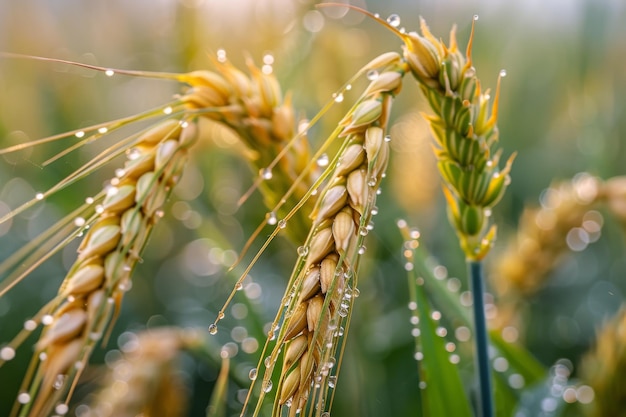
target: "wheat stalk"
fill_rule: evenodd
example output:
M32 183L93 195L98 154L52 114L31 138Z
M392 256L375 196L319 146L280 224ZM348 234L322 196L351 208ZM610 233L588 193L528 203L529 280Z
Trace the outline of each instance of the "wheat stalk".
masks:
M370 222L378 188L388 162L389 147L385 135L392 98L399 91L406 66L397 54L389 52L366 66L369 70L377 69L376 77L350 112L340 123L334 135L345 139L329 170L316 207L311 216L313 224L305 243L298 250L299 258L287 288L281 309L272 327L264 352L268 349L270 341L276 339L276 344L263 363L267 369L263 375L262 390L253 415L258 415L266 393L272 390L272 376L281 352L282 358L273 415L280 415L286 407L291 417L309 408L319 415L332 401L328 396L329 387L334 387L339 366L335 356L344 327L348 325L352 301L358 294L356 273L360 256L365 250L361 243L371 227ZM250 376L255 380L257 371Z

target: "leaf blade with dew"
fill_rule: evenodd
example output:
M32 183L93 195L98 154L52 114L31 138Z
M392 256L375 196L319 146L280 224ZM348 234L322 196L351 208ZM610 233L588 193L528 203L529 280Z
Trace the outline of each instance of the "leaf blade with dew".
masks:
M413 313L419 322L420 334L416 338L416 344L422 348L415 355L421 355L419 359L420 387L421 391L423 415L444 416L465 416L469 417L473 416L460 376L458 367L451 362L449 354L446 349L444 338L437 333L437 324L432 317L431 303L423 285L425 279L418 273L419 269L415 268L415 250L419 245L416 237L412 237L405 226L401 231L406 243L404 248L409 248L405 252L410 299L416 305Z
M547 372L545 368L528 350L514 340L505 341L500 331L492 330L489 335L495 358L502 358L508 364L506 372L494 372L495 378L496 404L500 412L514 409L524 391L512 387L508 380L509 376L515 374L520 375L528 386L542 380ZM451 286L450 282L456 278L438 279L434 274L428 259L433 259L424 244L414 245L405 245L405 249L411 249L413 258L411 264L423 279L422 286L428 299L450 322L455 323L460 328L471 329L473 326L470 312L468 308L461 304L461 298L456 287L456 282ZM408 227L404 221L398 221L404 231L404 237L409 235ZM515 331L513 328L505 331Z

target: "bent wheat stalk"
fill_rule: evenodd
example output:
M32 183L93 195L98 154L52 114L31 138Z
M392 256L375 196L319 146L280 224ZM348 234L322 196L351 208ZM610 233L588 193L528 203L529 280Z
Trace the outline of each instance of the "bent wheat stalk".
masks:
M261 390L254 414L259 415L265 394L271 391L274 371L277 365L280 371L273 409L273 416L283 415L284 409L291 416L308 413L319 415L332 404L332 394L328 391L335 386L340 361L335 354L341 345L340 339L348 325L353 300L358 294L356 273L360 257L364 252L363 240L371 227L370 222L378 190L388 162L389 148L385 134L392 98L400 90L402 77L408 69L398 54L390 53L380 57L367 67L378 69L377 77L369 86L350 112L339 125L334 135L345 139L337 155L331 164L316 207L312 214L313 224L305 244L298 249L299 258L285 293L284 299L265 346L264 353L273 339L277 340L268 357L263 360L266 369L263 374ZM256 369L252 376L251 394L256 380ZM250 399L250 393L242 414L244 415Z

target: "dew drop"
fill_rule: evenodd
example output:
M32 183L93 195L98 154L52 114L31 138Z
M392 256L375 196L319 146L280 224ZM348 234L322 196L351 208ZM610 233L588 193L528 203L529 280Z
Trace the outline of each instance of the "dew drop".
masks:
M79 131L75 133L75 135L77 138L81 138L85 136L85 132L83 131Z
M91 332L89 335L90 340L95 341L99 341L102 337L102 332Z
M42 193L37 193L35 196L36 199L39 200L43 200L44 198L44 194Z
M331 388L335 388L336 384L337 377L333 375L334 376L329 376L328 381L328 386Z
M475 21L479 20L479 15L475 14L473 17L474 22Z
M66 376L62 374L58 374L55 379L53 383L53 388L57 390L61 389L65 381L66 377Z
M324 412L319 416L322 417L330 417L330 412Z
M30 394L26 393L27 392L23 392L18 395L17 400L20 404L26 404L30 402L31 400Z
M220 311L218 314L217 318L218 320L222 320L225 316L225 314L224 313Z
M316 162L319 167L326 167L329 163L329 158L327 154L325 153L321 155L320 156Z
M409 302L408 306L409 310L414 311L417 309L417 303L413 301Z
M239 291L243 289L243 283L239 282L235 284L235 290L238 291Z
M432 319L437 321L441 319L442 316L440 312L435 310L431 313L431 317Z
M88 197L85 199L85 203L89 205L93 204L94 200L94 198L92 197Z
M366 247L364 246L360 246L358 249L358 254L362 255L363 254L365 253L366 249Z
M256 380L258 373L256 368L252 368L249 372L248 376L250 380L254 381L255 380Z
M385 143L386 142L390 142L391 141L391 137L390 135L386 135L384 138Z
M213 323L209 325L208 330L211 335L215 335L217 333L218 329L216 324L214 323Z
M297 248L297 252L299 256L305 256L308 254L309 250L307 246L301 246Z
M263 180L268 180L272 179L273 175L271 168L262 168L259 172L259 174Z
M358 288L354 288L352 293L353 297L354 298L358 298L360 295L360 290Z
M504 69L501 69L499 73L499 76L502 77L506 77L507 73L508 72Z
M108 132L108 128L106 127L100 127L98 130L98 131L100 134L104 134Z
M364 226L360 226L362 227L359 227L359 235L364 236L366 236L369 232L368 228Z
M43 316L41 321L43 325L49 325L54 321L53 316L48 314Z
M267 380L263 382L262 388L265 393L269 393L272 389L273 387L273 383L271 382L273 381Z
M282 220L278 221L278 227L282 229L284 229L286 227L286 223L287 223L285 219L280 219Z
M273 212L269 212L267 215L267 223L270 225L275 225L277 222L277 217L275 213Z
M12 347L6 346L7 347L3 347L0 351L0 357L3 361L7 361L12 360L15 356L15 351Z
M379 76L379 72L376 70L369 70L366 75L367 79L371 81L372 81L376 80Z
M343 94L341 93L337 94L333 94L333 98L336 103L339 103L343 102L344 98Z
M415 360L419 361L423 359L423 357L424 357L422 352L416 352L414 355Z
M109 77L111 77L115 74L114 70L110 69L108 69L105 71L105 75Z
M167 115L171 114L173 110L171 106L168 106L163 109L163 113Z
M28 331L32 331L36 329L37 325L36 321L32 320L28 320L24 322L24 329Z
M267 356L264 360L264 364L266 368L269 368L271 365L271 356Z
M217 60L222 63L223 63L227 61L226 51L223 49L218 49L216 54L217 56Z
M400 16L397 14L392 14L388 16L386 20L392 27L396 27L396 28L400 25L401 21Z
M67 405L62 403L63 404L58 404L55 408L55 412L59 415L64 415L68 412L69 408Z

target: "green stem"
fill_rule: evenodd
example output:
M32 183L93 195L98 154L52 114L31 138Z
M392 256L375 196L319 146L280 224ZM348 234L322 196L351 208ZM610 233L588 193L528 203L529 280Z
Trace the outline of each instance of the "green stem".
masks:
M473 299L473 305L475 328L476 359L478 372L478 415L484 417L494 417L494 409L492 397L492 392L491 373L488 352L488 336L485 313L484 298L483 300L484 290L482 263L479 261L468 261L471 284L471 288Z

